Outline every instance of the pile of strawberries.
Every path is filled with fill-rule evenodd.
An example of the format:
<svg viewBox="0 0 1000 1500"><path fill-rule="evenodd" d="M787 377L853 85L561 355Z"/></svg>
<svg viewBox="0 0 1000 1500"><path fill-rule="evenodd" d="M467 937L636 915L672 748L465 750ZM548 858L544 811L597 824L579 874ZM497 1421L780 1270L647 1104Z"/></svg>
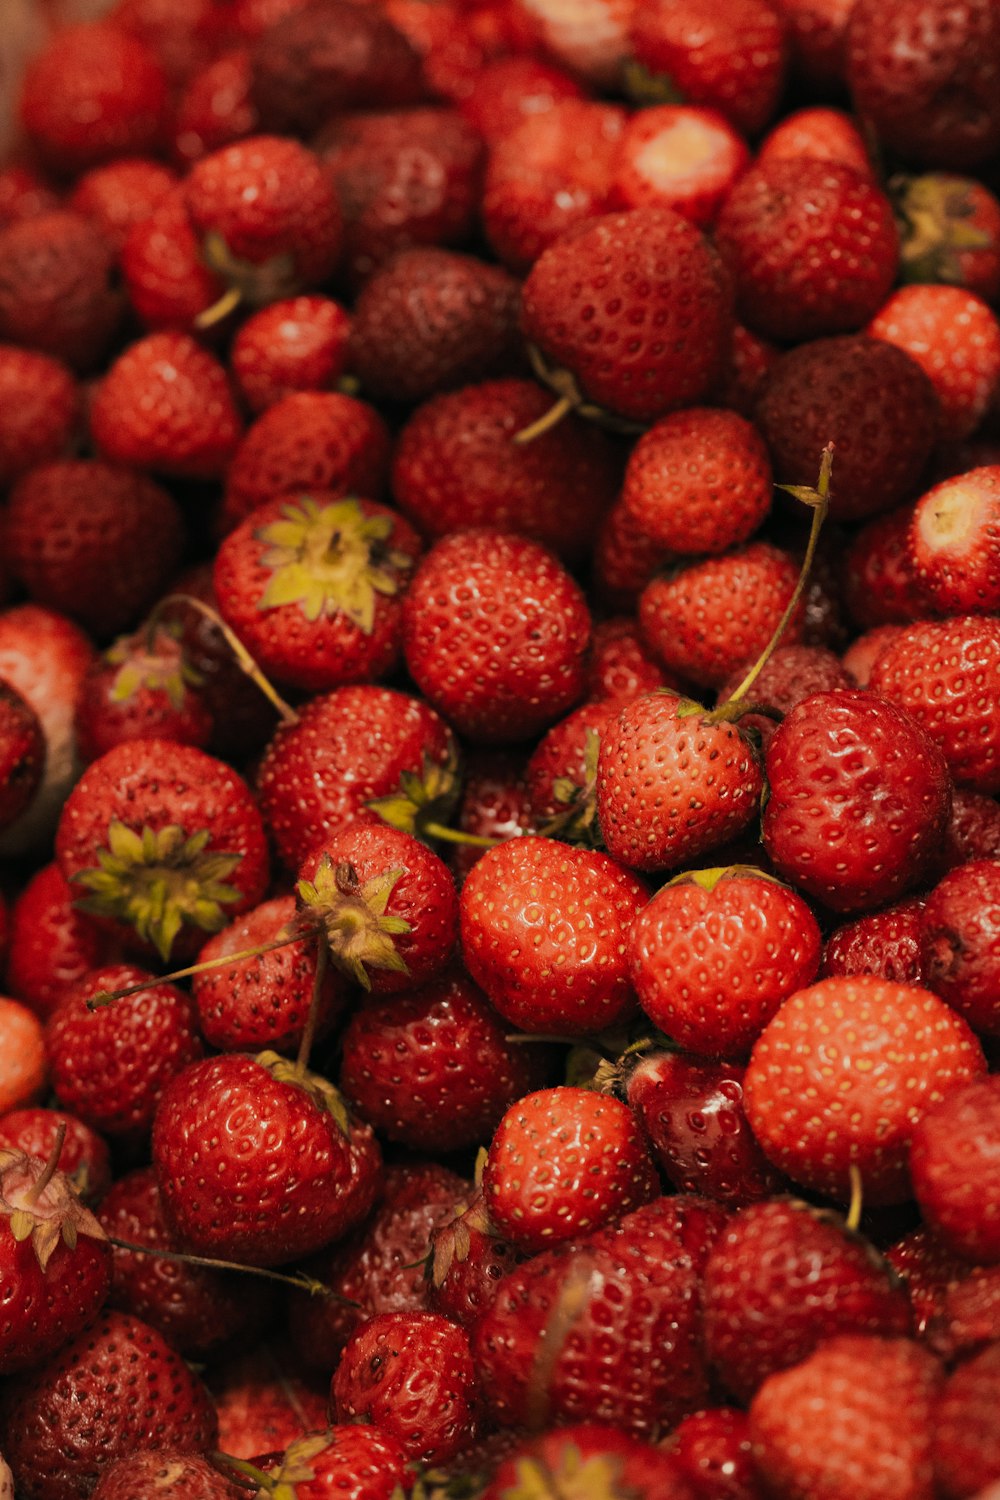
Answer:
<svg viewBox="0 0 1000 1500"><path fill-rule="evenodd" d="M1000 1446L1000 6L984 0L115 0L102 19L54 28L22 80L18 153L0 172L0 1498L13 1500L999 1500Z"/></svg>

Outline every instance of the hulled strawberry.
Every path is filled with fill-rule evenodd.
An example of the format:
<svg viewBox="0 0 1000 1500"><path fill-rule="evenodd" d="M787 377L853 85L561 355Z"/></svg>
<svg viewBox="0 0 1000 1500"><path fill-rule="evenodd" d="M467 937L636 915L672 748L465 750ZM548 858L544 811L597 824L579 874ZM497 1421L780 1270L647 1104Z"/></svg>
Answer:
<svg viewBox="0 0 1000 1500"><path fill-rule="evenodd" d="M622 142L621 160L614 193L624 207L635 208L657 203L672 209L703 228L711 226L726 195L750 162L749 147L732 125L715 109L665 103L644 108L631 117Z"/></svg>
<svg viewBox="0 0 1000 1500"><path fill-rule="evenodd" d="M245 783L223 763L194 748L156 739L128 742L106 753L89 767L65 803L57 834L57 856L63 876L76 888L85 910L105 920L128 946L157 950L162 959L192 952L199 933L216 931L262 898L268 877L267 845L261 816Z"/></svg>
<svg viewBox="0 0 1000 1500"><path fill-rule="evenodd" d="M913 509L908 536L911 561L917 584L936 612L946 614L990 613L1000 610L1000 464L973 469L937 485L920 498Z"/></svg>

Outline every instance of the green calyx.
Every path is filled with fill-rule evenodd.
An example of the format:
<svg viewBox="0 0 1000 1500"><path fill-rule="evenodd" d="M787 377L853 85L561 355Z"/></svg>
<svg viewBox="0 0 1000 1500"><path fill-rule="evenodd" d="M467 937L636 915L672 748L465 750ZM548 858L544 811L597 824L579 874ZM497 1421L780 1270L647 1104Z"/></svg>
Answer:
<svg viewBox="0 0 1000 1500"><path fill-rule="evenodd" d="M420 772L402 771L397 791L371 800L364 805L388 825L422 839L435 836L438 830L446 826L458 802L461 786L457 756L452 748L444 762L435 761L424 752Z"/></svg>
<svg viewBox="0 0 1000 1500"><path fill-rule="evenodd" d="M407 554L388 545L394 525L392 517L383 513L366 517L358 500L351 497L321 505L312 497L303 496L282 506L282 518L268 523L254 534L267 548L260 561L272 574L258 606L261 610L298 605L307 621L316 622L324 616L345 615L366 635L372 634L378 596L390 597L399 591L399 572L412 567L413 559Z"/></svg>
<svg viewBox="0 0 1000 1500"><path fill-rule="evenodd" d="M991 247L992 241L988 233L971 222L976 212L973 194L976 185L972 180L944 173L928 173L913 178L899 177L889 182L889 193L895 208L901 243L901 274L904 282L962 284L962 253Z"/></svg>
<svg viewBox="0 0 1000 1500"><path fill-rule="evenodd" d="M393 939L412 930L406 919L386 913L386 909L394 888L404 873L402 868L389 869L362 884L353 866L346 862L334 863L328 854L323 854L314 881L300 880L296 886L301 906L299 921L303 931L319 931L325 939L331 960L346 974L365 989L371 991L370 968L406 974L408 969Z"/></svg>
<svg viewBox="0 0 1000 1500"><path fill-rule="evenodd" d="M140 939L153 945L164 962L168 960L175 938L184 924L208 933L218 932L227 924L226 908L241 900L241 891L226 881L240 863L243 855L206 850L212 835L206 828L189 836L181 826L172 824L158 830L145 826L138 832L116 818L108 826L108 846L97 851L98 867L82 871L74 880L89 893L76 904L88 914L120 920L133 927Z"/></svg>
<svg viewBox="0 0 1000 1500"><path fill-rule="evenodd" d="M538 1456L522 1457L516 1461L516 1481L503 1490L503 1500L640 1500L639 1493L631 1486L623 1485L621 1460L612 1454L596 1454L586 1459L574 1444L568 1443L562 1452L556 1468Z"/></svg>
<svg viewBox="0 0 1000 1500"><path fill-rule="evenodd" d="M598 848L603 842L597 818L597 802L596 793L600 738L598 732L588 728L585 734L583 780L580 784L568 776L557 778L553 784L553 797L561 809L546 823L541 831L544 835L589 848Z"/></svg>
<svg viewBox="0 0 1000 1500"><path fill-rule="evenodd" d="M113 681L110 697L113 703L127 703L142 690L163 692L174 710L182 709L188 687L199 687L204 679L185 659L179 640L180 627L160 625L156 629L152 640L147 641L143 633L136 636L121 636L105 653L105 661L118 668Z"/></svg>
<svg viewBox="0 0 1000 1500"><path fill-rule="evenodd" d="M343 1097L334 1085L320 1075L309 1071L298 1063L273 1051L267 1050L256 1055L255 1061L269 1073L277 1082L290 1084L305 1091L317 1106L332 1117L343 1135L349 1138L350 1130L350 1115Z"/></svg>

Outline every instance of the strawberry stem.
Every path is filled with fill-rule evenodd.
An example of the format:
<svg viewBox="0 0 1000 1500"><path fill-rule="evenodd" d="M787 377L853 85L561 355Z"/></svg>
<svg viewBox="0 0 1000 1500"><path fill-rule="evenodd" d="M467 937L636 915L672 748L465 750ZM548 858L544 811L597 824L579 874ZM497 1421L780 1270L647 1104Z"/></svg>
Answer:
<svg viewBox="0 0 1000 1500"><path fill-rule="evenodd" d="M52 1149L40 1176L30 1189L26 1192L24 1201L30 1207L35 1205L56 1172L61 1154L67 1130L66 1121L60 1121Z"/></svg>
<svg viewBox="0 0 1000 1500"><path fill-rule="evenodd" d="M211 305L196 316L194 320L194 327L199 330L214 327L239 306L243 298L243 292L238 286L232 285Z"/></svg>
<svg viewBox="0 0 1000 1500"><path fill-rule="evenodd" d="M295 1063L295 1073L302 1078L307 1071L310 1054L315 1037L329 952L328 944L320 936L316 948L316 963L310 1004Z"/></svg>
<svg viewBox="0 0 1000 1500"><path fill-rule="evenodd" d="M849 1231L857 1232L860 1224L863 1202L863 1187L861 1173L856 1163L851 1162L849 1166L849 1172L851 1191L849 1208L846 1218L846 1226Z"/></svg>
<svg viewBox="0 0 1000 1500"><path fill-rule="evenodd" d="M232 652L238 665L270 702L285 723L293 724L298 722L298 714L280 695L251 654L215 609L203 601L185 593L175 593L164 596L149 617L149 622L153 624L167 607L174 604L182 604L193 609L216 626Z"/></svg>
<svg viewBox="0 0 1000 1500"><path fill-rule="evenodd" d="M541 417L514 435L513 442L522 446L534 441L560 422L577 405L572 397L565 395L558 399Z"/></svg>
<svg viewBox="0 0 1000 1500"><path fill-rule="evenodd" d="M278 1482L275 1478L266 1474L261 1470L249 1462L218 1451L208 1454L210 1462L217 1468L230 1470L253 1481L259 1488L271 1494L275 1489Z"/></svg>
<svg viewBox="0 0 1000 1500"><path fill-rule="evenodd" d="M456 830L434 821L421 824L421 832L425 836L454 844L487 849L497 847L503 840L482 835L477 835Z"/></svg>
<svg viewBox="0 0 1000 1500"><path fill-rule="evenodd" d="M156 977L111 991L101 990L87 1000L87 1009L91 1011L106 1007L116 1001L153 988L161 984L170 983L199 974L225 968L300 941L300 933L287 933L266 944L195 964L162 976Z"/></svg>
<svg viewBox="0 0 1000 1500"><path fill-rule="evenodd" d="M355 1309L360 1308L360 1304L337 1293L323 1283L303 1272L286 1273L263 1267L250 1266L230 1261L136 1244L110 1235L106 1237L111 1245L124 1251L150 1256L172 1262L215 1270L236 1272L252 1275L307 1292L311 1296L318 1296Z"/></svg>

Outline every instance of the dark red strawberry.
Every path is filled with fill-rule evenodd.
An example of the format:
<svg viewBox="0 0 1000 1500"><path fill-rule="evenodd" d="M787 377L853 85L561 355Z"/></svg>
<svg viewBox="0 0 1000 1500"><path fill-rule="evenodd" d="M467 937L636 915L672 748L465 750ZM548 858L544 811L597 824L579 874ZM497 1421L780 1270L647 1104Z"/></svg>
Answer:
<svg viewBox="0 0 1000 1500"><path fill-rule="evenodd" d="M175 188L178 180L175 173L157 161L139 156L123 157L92 169L79 179L68 201L70 209L91 218L109 241L120 252L133 225L147 220L163 198Z"/></svg>
<svg viewBox="0 0 1000 1500"><path fill-rule="evenodd" d="M554 106L566 99L576 99L582 96L581 86L568 72L539 57L511 55L493 58L484 64L478 72L474 89L458 104L462 113L492 147L496 146L525 119L549 113Z"/></svg>
<svg viewBox="0 0 1000 1500"><path fill-rule="evenodd" d="M260 127L259 113L251 97L252 71L249 50L241 45L226 51L192 76L177 100L172 141L173 154L181 165L190 165L211 152L258 131Z"/></svg>
<svg viewBox="0 0 1000 1500"><path fill-rule="evenodd" d="M820 972L821 977L871 974L897 983L920 986L925 983L921 964L920 949L921 914L925 905L922 897L912 897L878 911L866 913L837 927L826 940Z"/></svg>
<svg viewBox="0 0 1000 1500"><path fill-rule="evenodd" d="M286 396L305 391L326 391L336 386L347 365L352 318L340 304L329 297L313 294L275 302L249 316L235 335L229 356L232 376L244 403L255 413L262 412Z"/></svg>
<svg viewBox="0 0 1000 1500"><path fill-rule="evenodd" d="M24 219L34 217L57 207L59 200L53 184L36 164L29 164L24 158L8 161L0 171L0 225L5 225Z"/></svg>
<svg viewBox="0 0 1000 1500"><path fill-rule="evenodd" d="M955 1089L922 1116L913 1133L910 1162L915 1193L926 1223L945 1247L970 1262L994 1264L1000 1260L1000 1217L995 1186L998 1171L996 1142L1000 1107L1000 1082L995 1078L973 1080Z"/></svg>
<svg viewBox="0 0 1000 1500"><path fill-rule="evenodd" d="M914 575L908 544L912 505L908 504L877 516L858 531L848 547L843 566L843 594L851 617L859 626L873 628L886 624L912 622L926 613L925 603Z"/></svg>
<svg viewBox="0 0 1000 1500"><path fill-rule="evenodd" d="M33 801L42 782L46 755L46 744L41 722L31 706L14 687L0 678L0 828L5 828L14 823Z"/></svg>
<svg viewBox="0 0 1000 1500"><path fill-rule="evenodd" d="M678 561L670 554L665 554L653 546L650 539L634 524L619 499L606 513L597 536L592 562L595 590L598 598L607 608L617 611L634 611L643 589L659 569Z"/></svg>
<svg viewBox="0 0 1000 1500"><path fill-rule="evenodd" d="M538 831L532 814L524 773L523 756L509 751L473 750L465 764L461 797L455 813L455 827L461 833L488 840L484 846L474 843L456 844L452 851L452 866L461 885L472 868L496 842Z"/></svg>
<svg viewBox="0 0 1000 1500"><path fill-rule="evenodd" d="M80 424L80 397L77 384L69 369L59 361L46 355L4 344L0 348L0 485L6 487L37 465L60 458L68 450Z"/></svg>
<svg viewBox="0 0 1000 1500"><path fill-rule="evenodd" d="M967 1020L977 1032L993 1035L1000 1031L1000 860L972 860L951 871L931 892L919 920L919 951L924 983Z"/></svg>
<svg viewBox="0 0 1000 1500"><path fill-rule="evenodd" d="M524 1441L503 1463L480 1500L515 1500L525 1485L538 1487L537 1493L566 1491L566 1486L586 1485L585 1493L601 1500L627 1494L637 1500L700 1500L700 1493L689 1488L674 1457L656 1446L596 1422L575 1422Z"/></svg>
<svg viewBox="0 0 1000 1500"><path fill-rule="evenodd" d="M957 1257L929 1230L922 1225L910 1231L886 1250L886 1260L904 1285L912 1306L914 1331L918 1337L937 1341L938 1334L945 1321L946 1294L950 1287L969 1274L969 1265Z"/></svg>
<svg viewBox="0 0 1000 1500"><path fill-rule="evenodd" d="M5 983L9 991L45 1019L58 1002L65 990L90 970L98 967L111 956L112 944L106 933L76 908L75 894L55 862L42 867L21 890L11 912Z"/></svg>
<svg viewBox="0 0 1000 1500"><path fill-rule="evenodd" d="M84 1203L93 1204L101 1199L111 1184L111 1169L108 1145L102 1137L75 1116L60 1110L40 1107L24 1107L0 1116L0 1149L6 1149L48 1161L62 1133L58 1159L60 1173L68 1179L74 1191Z"/></svg>
<svg viewBox="0 0 1000 1500"><path fill-rule="evenodd" d="M933 1415L933 1453L935 1478L940 1493L948 1500L962 1500L969 1496L989 1496L1000 1477L1000 1451L994 1418L1000 1390L1000 1344L994 1344L949 1375L938 1398Z"/></svg>
<svg viewBox="0 0 1000 1500"><path fill-rule="evenodd" d="M625 700L635 698L661 687L677 686L668 682L662 669L643 642L638 622L629 616L619 616L596 622L592 635L588 672L588 696L593 699Z"/></svg>
<svg viewBox="0 0 1000 1500"><path fill-rule="evenodd" d="M778 645L755 677L749 695L755 705L771 710L776 718L760 713L751 713L741 716L744 729L751 723L761 736L763 748L767 746L775 728L777 719L787 714L800 702L816 693L853 687L853 680L837 655L826 646L805 644ZM748 660L719 688L718 701L720 706L726 703L737 690L753 662Z"/></svg>
<svg viewBox="0 0 1000 1500"><path fill-rule="evenodd" d="M115 746L134 739L159 738L206 749L212 739L213 722L210 710L199 694L200 677L187 661L179 638L180 628L161 625L152 628L145 626L132 636L121 636L89 669L82 685L75 718L77 741L82 760L91 762Z"/></svg>
<svg viewBox="0 0 1000 1500"><path fill-rule="evenodd" d="M937 614L991 613L1000 610L1000 464L975 468L935 486L919 499L913 509L908 535L910 558L916 584Z"/></svg>
<svg viewBox="0 0 1000 1500"><path fill-rule="evenodd" d="M0 338L67 362L75 370L90 372L106 354L120 326L124 301L116 283L114 248L94 223L82 215L63 210L56 210L0 229Z"/></svg>
<svg viewBox="0 0 1000 1500"><path fill-rule="evenodd" d="M941 868L946 871L972 860L1000 859L1000 805L993 797L956 787L953 797L952 818L946 835Z"/></svg>
<svg viewBox="0 0 1000 1500"><path fill-rule="evenodd" d="M147 1494L159 1500L236 1500L244 1493L207 1459L178 1448L163 1451L154 1450L132 1454L112 1462L102 1473L94 1494L95 1500L134 1500L138 1494Z"/></svg>
<svg viewBox="0 0 1000 1500"><path fill-rule="evenodd" d="M525 1258L505 1239L501 1238L491 1223L481 1194L477 1194L470 1205L454 1219L434 1230L427 1273L430 1284L429 1298L432 1309L470 1329L495 1297L502 1277Z"/></svg>
<svg viewBox="0 0 1000 1500"><path fill-rule="evenodd" d="M667 1447L692 1490L696 1500L761 1500L762 1492L753 1461L746 1413L732 1407L712 1407L685 1418L670 1436Z"/></svg>

